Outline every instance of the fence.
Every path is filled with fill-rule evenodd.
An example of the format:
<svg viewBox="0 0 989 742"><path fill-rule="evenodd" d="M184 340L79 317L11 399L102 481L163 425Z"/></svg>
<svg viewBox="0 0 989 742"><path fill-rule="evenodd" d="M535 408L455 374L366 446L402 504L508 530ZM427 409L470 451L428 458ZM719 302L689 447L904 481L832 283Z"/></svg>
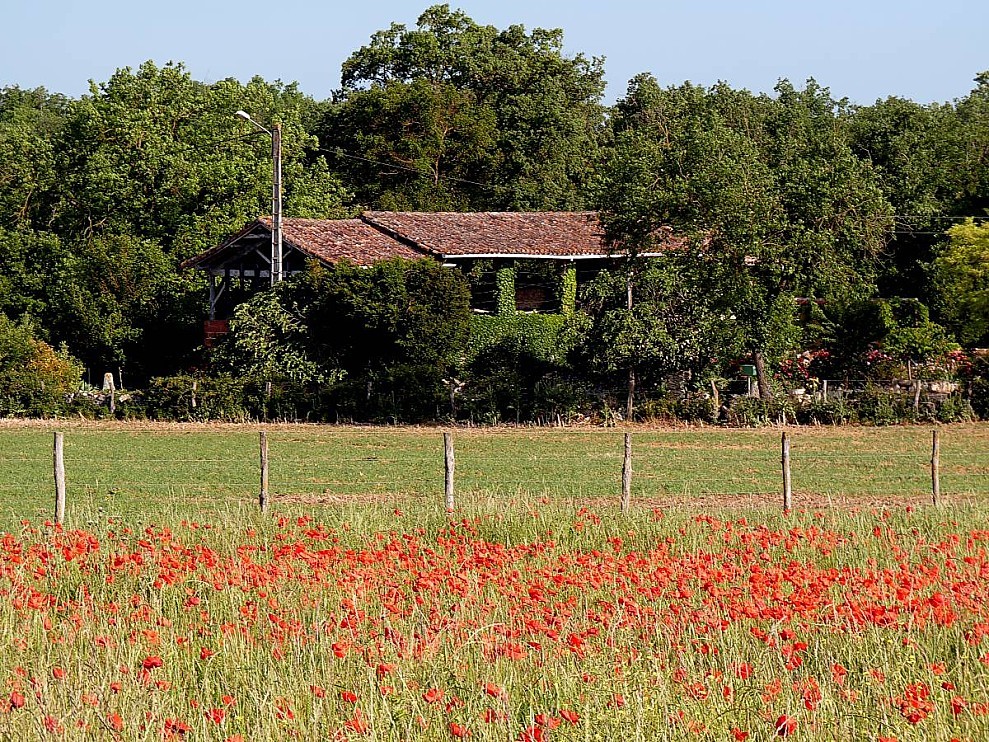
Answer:
<svg viewBox="0 0 989 742"><path fill-rule="evenodd" d="M53 491L55 520L62 521L80 496L113 510L123 499L138 507L143 503L203 505L214 501L255 499L262 510L277 502L318 503L352 500L416 497L433 498L451 513L462 497L558 497L616 503L625 513L636 503L653 506L692 500L704 502L733 500L788 509L819 504L833 498L858 497L862 502L909 501L937 503L943 490L950 497L989 495L989 428L963 425L960 429L946 428L949 441L942 451L941 431L917 428L867 429L776 433L708 430L614 432L610 431L457 431L362 429L345 431L307 427L231 433L95 432L84 428L67 434L34 432L4 441L0 458L0 501L21 514L50 516ZM38 450L43 436L48 436L49 454Z"/></svg>

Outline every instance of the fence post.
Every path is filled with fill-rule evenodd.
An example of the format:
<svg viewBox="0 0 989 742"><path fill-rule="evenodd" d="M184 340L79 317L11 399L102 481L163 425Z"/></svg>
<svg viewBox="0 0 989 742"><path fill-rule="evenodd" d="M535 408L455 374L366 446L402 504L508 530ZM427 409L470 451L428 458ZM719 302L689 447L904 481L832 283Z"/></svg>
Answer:
<svg viewBox="0 0 989 742"><path fill-rule="evenodd" d="M790 461L790 439L787 432L783 432L781 441L782 447L782 463L783 485L783 506L784 512L789 512L792 508L792 491Z"/></svg>
<svg viewBox="0 0 989 742"><path fill-rule="evenodd" d="M455 507L454 496L454 485L455 457L452 432L443 432L444 442L445 478L445 509L447 513L452 513Z"/></svg>
<svg viewBox="0 0 989 742"><path fill-rule="evenodd" d="M632 469L632 457L631 434L627 431L624 435L624 453L622 473L622 493L621 508L623 514L627 514L630 508Z"/></svg>
<svg viewBox="0 0 989 742"><path fill-rule="evenodd" d="M267 510L269 482L268 447L267 435L265 431L260 431L260 475L261 483L259 497L259 503L260 509L264 514Z"/></svg>
<svg viewBox="0 0 989 742"><path fill-rule="evenodd" d="M932 446L931 465L932 487L932 502L935 507L939 504L940 492L940 484L939 480L940 468L940 449L939 430L935 429L932 432Z"/></svg>
<svg viewBox="0 0 989 742"><path fill-rule="evenodd" d="M54 474L56 495L55 508L55 523L60 526L64 524L66 500L65 472L64 461L64 433L55 431L54 436L53 454Z"/></svg>

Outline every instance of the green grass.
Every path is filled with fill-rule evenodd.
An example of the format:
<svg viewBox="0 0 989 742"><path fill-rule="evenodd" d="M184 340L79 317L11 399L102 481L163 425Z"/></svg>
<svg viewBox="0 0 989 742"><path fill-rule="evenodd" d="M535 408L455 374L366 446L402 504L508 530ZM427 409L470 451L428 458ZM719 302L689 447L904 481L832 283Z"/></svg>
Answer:
<svg viewBox="0 0 989 742"><path fill-rule="evenodd" d="M52 430L64 430L69 515L81 521L107 515L174 513L178 508L189 515L254 500L259 486L258 426L192 426L7 422L0 430L0 528L11 528L21 519L39 520L50 515L53 501ZM439 428L353 428L288 425L268 427L272 502L318 504L344 500L400 503L412 497L441 499L443 484L442 436ZM456 429L458 501L531 499L596 500L615 498L620 488L623 431L615 429L522 429ZM633 498L651 507L732 502L753 506L776 506L781 488L779 430L683 429L633 429L634 467ZM793 482L796 506L857 497L862 503L924 501L930 493L930 427L859 428L791 428ZM979 499L989 493L989 425L960 425L941 428L941 487L945 498Z"/></svg>

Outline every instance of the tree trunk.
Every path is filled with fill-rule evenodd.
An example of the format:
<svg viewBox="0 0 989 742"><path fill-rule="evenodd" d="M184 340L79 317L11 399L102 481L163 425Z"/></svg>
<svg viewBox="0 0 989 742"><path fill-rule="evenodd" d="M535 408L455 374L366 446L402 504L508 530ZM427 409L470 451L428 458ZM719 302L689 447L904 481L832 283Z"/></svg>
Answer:
<svg viewBox="0 0 989 742"><path fill-rule="evenodd" d="M766 370L764 358L761 351L754 352L754 363L756 371L759 398L764 401L772 400L772 392Z"/></svg>

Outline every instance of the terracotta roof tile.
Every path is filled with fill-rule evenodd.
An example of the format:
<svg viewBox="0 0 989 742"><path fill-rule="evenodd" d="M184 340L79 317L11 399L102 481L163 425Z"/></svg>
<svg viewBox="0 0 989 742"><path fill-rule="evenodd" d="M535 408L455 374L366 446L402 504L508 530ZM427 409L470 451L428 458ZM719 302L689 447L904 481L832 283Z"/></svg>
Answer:
<svg viewBox="0 0 989 742"><path fill-rule="evenodd" d="M598 256L610 254L596 212L396 212L368 211L358 219L326 220L289 218L283 220L283 241L328 264L348 259L362 265L396 257L413 259L429 256L439 258L486 255L547 257ZM271 231L271 217L265 216L255 221L217 246L184 262L182 268L194 267L224 252L232 245L260 227ZM677 241L669 238L668 245Z"/></svg>
<svg viewBox="0 0 989 742"><path fill-rule="evenodd" d="M490 255L521 255L544 256L603 255L608 253L603 232L595 212L482 212L464 213L442 212L393 212L369 211L362 215L363 219L424 250L439 256Z"/></svg>
<svg viewBox="0 0 989 742"><path fill-rule="evenodd" d="M327 263L334 263L346 259L361 265L370 265L378 261L398 257L412 259L427 257L424 253L392 238L360 219L321 220L315 219L285 218L283 222L283 243L296 247L304 253ZM258 219L220 244L182 263L179 268L186 269L195 267L224 252L232 245L261 226L270 232L272 225L271 216L266 216Z"/></svg>
<svg viewBox="0 0 989 742"><path fill-rule="evenodd" d="M288 242L310 255L328 263L350 260L360 265L369 265L375 262L392 258L416 259L426 257L423 253L391 238L360 219L327 220L287 218L282 223L284 242ZM270 230L272 223L270 217L262 217L259 221Z"/></svg>

